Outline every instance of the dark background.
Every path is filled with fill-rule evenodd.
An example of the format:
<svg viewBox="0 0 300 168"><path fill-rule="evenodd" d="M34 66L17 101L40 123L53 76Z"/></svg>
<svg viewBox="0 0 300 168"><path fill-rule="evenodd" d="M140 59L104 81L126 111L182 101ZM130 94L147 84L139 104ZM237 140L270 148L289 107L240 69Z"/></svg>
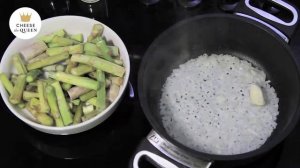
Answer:
<svg viewBox="0 0 300 168"><path fill-rule="evenodd" d="M147 134L152 129L146 120L140 107L137 97L130 98L128 90L120 106L112 116L102 124L93 129L77 135L65 136L54 136L38 132L23 123L10 112L1 99L0 104L0 167L26 167L37 168L42 167L46 168L55 167L107 167L116 168L127 167L130 159L139 143ZM201 14L209 13L222 12L220 9L225 1L205 0L195 8L189 9L185 9L173 0L162 0L157 4L148 7L144 5L137 0L107 0L107 9L104 5L104 0L90 6L78 0L6 0L0 2L0 16L1 28L0 35L1 39L0 48L0 53L3 54L10 43L14 38L13 34L10 32L8 23L10 15L19 7L30 7L36 10L40 15L42 19L62 15L79 15L94 18L104 23L114 30L122 39L128 49L130 55L132 67L130 80L136 93L136 78L140 61L145 51L152 41L163 31L175 23L186 18ZM282 143L266 155L251 163L243 165L238 167L260 168L265 167L290 168L300 167L300 127L299 123L293 133ZM300 64L300 29L299 25L290 43L292 49ZM213 167L225 167L222 162L217 162ZM300 8L300 1L290 1ZM232 165L226 167L237 167Z"/></svg>

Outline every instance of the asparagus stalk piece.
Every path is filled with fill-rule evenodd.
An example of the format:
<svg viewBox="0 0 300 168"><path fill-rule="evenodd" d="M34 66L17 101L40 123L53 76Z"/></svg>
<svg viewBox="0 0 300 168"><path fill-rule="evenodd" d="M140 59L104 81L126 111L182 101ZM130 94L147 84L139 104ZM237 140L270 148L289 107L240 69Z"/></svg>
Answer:
<svg viewBox="0 0 300 168"><path fill-rule="evenodd" d="M10 81L11 81L13 85L15 85L17 80L18 75L16 74L11 74Z"/></svg>
<svg viewBox="0 0 300 168"><path fill-rule="evenodd" d="M36 116L40 110L40 104L39 99L35 98L31 98L29 102L27 103L26 107L29 112L34 116L36 117Z"/></svg>
<svg viewBox="0 0 300 168"><path fill-rule="evenodd" d="M110 55L115 57L119 57L120 56L119 49L117 46L108 46L108 47L110 51Z"/></svg>
<svg viewBox="0 0 300 168"><path fill-rule="evenodd" d="M42 74L42 71L38 69L34 69L36 70L29 71L27 74L26 78L26 82L30 83L31 82L35 81L40 74Z"/></svg>
<svg viewBox="0 0 300 168"><path fill-rule="evenodd" d="M61 47L61 45L56 43L48 43L48 48L50 48Z"/></svg>
<svg viewBox="0 0 300 168"><path fill-rule="evenodd" d="M28 47L20 51L20 52L23 56L26 61L35 57L42 53L47 49L47 45L43 42L42 41L38 41L34 43Z"/></svg>
<svg viewBox="0 0 300 168"><path fill-rule="evenodd" d="M27 61L27 63L32 63L46 58L47 57L49 56L45 53L43 53Z"/></svg>
<svg viewBox="0 0 300 168"><path fill-rule="evenodd" d="M77 107L75 112L74 119L72 120L74 120L73 124L77 124L81 122L82 112L83 114L82 108L83 106L81 102Z"/></svg>
<svg viewBox="0 0 300 168"><path fill-rule="evenodd" d="M7 91L8 91L9 95L11 95L13 91L14 88L12 83L11 83L6 75L7 74L1 73L0 74L0 79L2 84Z"/></svg>
<svg viewBox="0 0 300 168"><path fill-rule="evenodd" d="M27 72L27 70L24 64L20 54L18 53L14 55L13 56L13 64L16 69L19 75L20 74L26 74Z"/></svg>
<svg viewBox="0 0 300 168"><path fill-rule="evenodd" d="M114 59L113 61L114 63L122 66L123 65L123 61L120 59Z"/></svg>
<svg viewBox="0 0 300 168"><path fill-rule="evenodd" d="M73 100L86 93L90 91L91 90L83 87L74 86L76 87L73 87L67 91L68 94L71 100Z"/></svg>
<svg viewBox="0 0 300 168"><path fill-rule="evenodd" d="M113 102L116 98L118 95L120 88L118 85L112 83L108 92L108 100L111 102Z"/></svg>
<svg viewBox="0 0 300 168"><path fill-rule="evenodd" d="M29 101L30 100L33 98L39 98L39 94L35 92L28 91L24 91L23 94L23 100Z"/></svg>
<svg viewBox="0 0 300 168"><path fill-rule="evenodd" d="M103 40L105 40L100 36L95 37L95 38L91 36L92 37L89 37L93 39L91 41L87 41L94 44L95 44L100 41Z"/></svg>
<svg viewBox="0 0 300 168"><path fill-rule="evenodd" d="M117 84L115 85L121 86L123 82L123 78L119 77L111 77L109 78L113 84Z"/></svg>
<svg viewBox="0 0 300 168"><path fill-rule="evenodd" d="M22 75L24 74L17 76L17 80L15 85L9 98L9 100L12 104L16 104L21 103L22 95L23 95L23 91L25 87L26 81L26 75Z"/></svg>
<svg viewBox="0 0 300 168"><path fill-rule="evenodd" d="M74 55L71 57L71 61L76 62L78 62L92 66L105 72L121 77L123 77L123 76L125 72L125 68L121 66L115 64L100 58L96 57L92 57L84 55Z"/></svg>
<svg viewBox="0 0 300 168"><path fill-rule="evenodd" d="M65 70L66 73L71 73L71 69L77 66L77 63L75 62L69 61Z"/></svg>
<svg viewBox="0 0 300 168"><path fill-rule="evenodd" d="M94 71L94 68L90 66L82 64L83 65L80 65L71 69L71 74L78 76L80 76L90 72Z"/></svg>
<svg viewBox="0 0 300 168"><path fill-rule="evenodd" d="M45 42L46 43L47 43L51 42L54 36L56 35L57 36L64 37L66 33L64 29L61 29L51 34L47 35L41 36L39 39Z"/></svg>
<svg viewBox="0 0 300 168"><path fill-rule="evenodd" d="M62 53L67 52L69 51L69 47L55 47L53 48L49 48L46 50L46 54L50 56L52 56L57 55Z"/></svg>
<svg viewBox="0 0 300 168"><path fill-rule="evenodd" d="M72 86L71 84L67 83L62 83L62 86L63 90L67 90L66 91L70 89Z"/></svg>
<svg viewBox="0 0 300 168"><path fill-rule="evenodd" d="M60 64L53 64L55 65L51 65L44 67L43 68L44 71L64 71L65 69L66 68L62 65Z"/></svg>
<svg viewBox="0 0 300 168"><path fill-rule="evenodd" d="M72 100L72 104L76 105L77 107L79 105L81 101L79 100L81 99L74 99L76 100Z"/></svg>
<svg viewBox="0 0 300 168"><path fill-rule="evenodd" d="M94 37L101 36L104 30L104 26L103 26L100 24L94 24L93 28L92 29L91 35Z"/></svg>
<svg viewBox="0 0 300 168"><path fill-rule="evenodd" d="M73 118L67 102L65 98L64 94L59 82L57 81L53 83L52 84L53 88L54 87L57 98L58 105L59 109L63 122L65 126L69 125L73 122Z"/></svg>
<svg viewBox="0 0 300 168"><path fill-rule="evenodd" d="M38 92L40 103L40 109L41 107L40 112L43 113L48 113L50 110L48 103L46 99L45 87L46 85L42 80L38 80L37 83Z"/></svg>
<svg viewBox="0 0 300 168"><path fill-rule="evenodd" d="M93 56L97 56L99 55L93 52L88 51L84 51L84 55Z"/></svg>
<svg viewBox="0 0 300 168"><path fill-rule="evenodd" d="M47 99L50 107L50 110L51 114L55 121L56 126L60 127L64 126L63 120L62 119L58 108L57 99L54 88L52 86L48 85L46 88Z"/></svg>
<svg viewBox="0 0 300 168"><path fill-rule="evenodd" d="M63 72L59 72L53 73L54 72L49 72L49 76L54 79L59 81L67 83L78 86L90 89L96 90L100 87L99 86L98 82L89 78L85 77L81 77L69 74Z"/></svg>
<svg viewBox="0 0 300 168"><path fill-rule="evenodd" d="M86 121L94 117L100 113L100 111L96 110L92 112L91 112L88 114L87 114L81 118L83 120L81 121Z"/></svg>
<svg viewBox="0 0 300 168"><path fill-rule="evenodd" d="M87 106L83 106L82 110L85 115L86 115L94 111L94 106L92 105L85 105Z"/></svg>
<svg viewBox="0 0 300 168"><path fill-rule="evenodd" d="M27 65L27 69L30 70L36 69L50 65L54 64L61 61L65 60L69 58L69 54L66 52L63 53L58 55L57 55L45 58L45 59L31 63Z"/></svg>
<svg viewBox="0 0 300 168"><path fill-rule="evenodd" d="M26 105L26 104L22 102L16 105L21 109L24 109Z"/></svg>
<svg viewBox="0 0 300 168"><path fill-rule="evenodd" d="M103 71L99 70L97 70L97 79L100 84L101 84L99 89L97 91L97 106L96 106L98 110L102 111L103 110L106 108L106 90L105 79L105 75Z"/></svg>
<svg viewBox="0 0 300 168"><path fill-rule="evenodd" d="M102 54L102 50L101 52L100 48L97 47L96 44L90 43L85 43L84 46L84 52L93 53L97 55L95 56L101 56Z"/></svg>
<svg viewBox="0 0 300 168"><path fill-rule="evenodd" d="M86 105L90 105L97 106L97 97L92 97L94 98L89 98L91 99L87 100Z"/></svg>
<svg viewBox="0 0 300 168"><path fill-rule="evenodd" d="M51 42L51 43L55 43L59 45L60 46L69 46L75 44L74 40L73 40L66 38L58 36L54 36Z"/></svg>
<svg viewBox="0 0 300 168"><path fill-rule="evenodd" d="M85 102L85 101L89 100L89 99L94 97L97 96L97 91L93 90L90 91L84 94L79 97L81 101Z"/></svg>
<svg viewBox="0 0 300 168"><path fill-rule="evenodd" d="M70 40L71 39L75 40L79 42L83 42L84 38L83 40L83 34L81 33L79 34L75 34L70 36Z"/></svg>
<svg viewBox="0 0 300 168"><path fill-rule="evenodd" d="M78 45L69 46L68 50L69 52L69 54L79 54L83 53L84 49L84 46L81 44L76 44Z"/></svg>
<svg viewBox="0 0 300 168"><path fill-rule="evenodd" d="M52 118L46 114L42 113L38 113L36 116L37 121L41 124L44 125L48 126L52 126L53 124L54 123Z"/></svg>
<svg viewBox="0 0 300 168"><path fill-rule="evenodd" d="M111 62L113 61L112 57L110 55L110 50L107 46L105 40L104 40L97 42L96 45L101 51L102 55L100 56L106 60L110 61Z"/></svg>

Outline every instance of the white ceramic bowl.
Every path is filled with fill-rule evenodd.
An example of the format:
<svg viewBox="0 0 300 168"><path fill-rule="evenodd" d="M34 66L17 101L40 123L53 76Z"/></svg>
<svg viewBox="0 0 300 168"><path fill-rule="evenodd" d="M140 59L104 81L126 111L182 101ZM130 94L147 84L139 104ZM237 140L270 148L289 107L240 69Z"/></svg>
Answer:
<svg viewBox="0 0 300 168"><path fill-rule="evenodd" d="M120 102L122 96L127 85L130 71L130 67L129 56L126 48L123 42L120 38L115 32L105 25L101 23L105 28L103 34L108 41L112 41L115 45L119 47L121 59L123 60L126 71L124 78L124 82L120 89L119 94L115 101L108 107L102 112L93 118L89 120L76 125L67 126L63 127L54 127L46 126L36 123L30 114L27 110L22 110L15 106L11 104L8 100L9 96L6 91L2 84L0 84L0 91L3 99L5 103L12 113L27 124L36 129L45 133L63 135L73 134L85 131L92 128L96 126L105 120L113 113ZM15 70L12 65L12 59L11 55L17 52L26 47L37 40L38 37L47 34L51 33L59 29L65 29L68 33L72 34L79 33L83 33L85 40L90 33L94 24L99 23L98 21L89 18L77 16L60 16L47 19L42 21L42 26L40 31L36 38L31 39L27 40L23 40L16 38L12 41L6 50L2 58L0 66L0 71L8 75Z"/></svg>

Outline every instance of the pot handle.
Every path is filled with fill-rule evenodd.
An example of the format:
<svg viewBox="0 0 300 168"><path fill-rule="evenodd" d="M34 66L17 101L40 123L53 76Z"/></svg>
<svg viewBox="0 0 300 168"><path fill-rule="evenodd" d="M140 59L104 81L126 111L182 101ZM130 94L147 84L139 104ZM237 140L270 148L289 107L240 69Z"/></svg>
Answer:
<svg viewBox="0 0 300 168"><path fill-rule="evenodd" d="M256 21L270 28L282 38L285 40L283 41L289 42L289 41L293 34L297 26L298 18L299 20L298 13L299 10L295 7L281 0L267 0L267 1L282 7L291 12L293 19L289 22L284 21L276 16L263 10L253 6L250 4L250 0L245 0L240 2L239 2L233 11L237 15L243 16Z"/></svg>
<svg viewBox="0 0 300 168"><path fill-rule="evenodd" d="M188 167L193 168L209 168L212 163L213 162L207 161L206 161L194 158L186 154L175 146L161 138L155 131L151 131L147 137L147 139L143 140L138 147L133 158L131 159L130 166L132 168L140 168L139 163L139 162L143 157L153 165L154 165L159 168L184 168Z"/></svg>

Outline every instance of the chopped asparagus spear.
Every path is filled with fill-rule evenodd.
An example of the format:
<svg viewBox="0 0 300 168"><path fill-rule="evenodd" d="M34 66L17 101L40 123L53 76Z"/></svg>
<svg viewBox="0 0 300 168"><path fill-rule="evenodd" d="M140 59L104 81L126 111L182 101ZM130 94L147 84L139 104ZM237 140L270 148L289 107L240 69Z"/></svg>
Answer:
<svg viewBox="0 0 300 168"><path fill-rule="evenodd" d="M35 92L25 91L23 93L23 100L29 101L30 100L33 98L39 98L39 94Z"/></svg>
<svg viewBox="0 0 300 168"><path fill-rule="evenodd" d="M116 64L110 62L100 58L96 57L92 57L84 55L74 55L71 57L71 61L75 62L79 62L85 64L90 65L105 72L121 77L123 77L123 76L125 72L125 68Z"/></svg>
<svg viewBox="0 0 300 168"><path fill-rule="evenodd" d="M68 104L70 109L74 109L73 108L73 106L72 102L69 102ZM73 112L72 110L70 111Z"/></svg>
<svg viewBox="0 0 300 168"><path fill-rule="evenodd" d="M72 120L74 120L73 124L77 124L81 122L81 117L83 112L82 111L82 106L83 108L82 103L80 103L77 107L75 112L74 119Z"/></svg>
<svg viewBox="0 0 300 168"><path fill-rule="evenodd" d="M121 86L123 82L123 78L119 77L111 77L109 78L113 84L117 84L115 85Z"/></svg>
<svg viewBox="0 0 300 168"><path fill-rule="evenodd" d="M99 86L98 82L89 78L85 77L81 77L69 74L63 72L59 72L53 73L54 72L49 72L49 76L54 79L59 81L67 83L78 86L90 89L96 90L100 87Z"/></svg>
<svg viewBox="0 0 300 168"><path fill-rule="evenodd" d="M98 36L94 38L90 41L87 41L94 44L95 44L100 41L103 40L105 40L100 36Z"/></svg>
<svg viewBox="0 0 300 168"><path fill-rule="evenodd" d="M100 51L100 47L99 49L95 44L91 43L85 43L84 46L84 52L93 53L97 55L97 56L101 56L102 54L101 49Z"/></svg>
<svg viewBox="0 0 300 168"><path fill-rule="evenodd" d="M43 68L44 71L60 71L60 72L65 70L65 66L60 64L53 64L55 65L51 65L44 67Z"/></svg>
<svg viewBox="0 0 300 168"><path fill-rule="evenodd" d="M49 56L45 53L43 53L27 61L27 63L31 63L44 59L48 57Z"/></svg>
<svg viewBox="0 0 300 168"><path fill-rule="evenodd" d="M27 74L26 78L26 82L30 83L31 82L35 81L40 74L42 74L42 71L38 69L34 69L36 70L29 71Z"/></svg>
<svg viewBox="0 0 300 168"><path fill-rule="evenodd" d="M58 36L54 36L51 42L51 43L55 43L59 45L60 46L69 46L74 44L74 40L73 40L66 38Z"/></svg>
<svg viewBox="0 0 300 168"><path fill-rule="evenodd" d="M60 127L64 126L63 119L62 121L61 115L59 111L58 105L57 103L57 99L54 88L52 86L48 85L46 88L47 99L50 107L50 110L51 114L55 121L56 126Z"/></svg>
<svg viewBox="0 0 300 168"><path fill-rule="evenodd" d="M34 43L28 47L20 51L20 52L23 56L26 61L35 57L42 53L47 49L47 45L43 42L42 41L38 41Z"/></svg>
<svg viewBox="0 0 300 168"><path fill-rule="evenodd" d="M17 105L20 109L24 109L26 106L26 104L22 102L22 103L17 104Z"/></svg>
<svg viewBox="0 0 300 168"><path fill-rule="evenodd" d="M94 24L93 28L92 29L91 35L94 37L101 36L103 32L104 28L105 27L100 24Z"/></svg>
<svg viewBox="0 0 300 168"><path fill-rule="evenodd" d="M83 34L81 33L79 34L75 34L70 36L70 40L71 39L75 40L79 42L83 42L84 38L83 40Z"/></svg>
<svg viewBox="0 0 300 168"><path fill-rule="evenodd" d="M59 82L58 81L53 83L52 84L53 88L54 87L57 98L58 105L59 109L63 122L65 126L69 125L73 122L73 118L67 102L65 98L64 94Z"/></svg>
<svg viewBox="0 0 300 168"><path fill-rule="evenodd" d="M72 86L71 84L67 83L62 83L62 86L63 90L67 90L66 91L70 89Z"/></svg>
<svg viewBox="0 0 300 168"><path fill-rule="evenodd" d="M118 47L114 46L108 46L108 47L110 50L110 55L115 57L119 57L120 56L119 49Z"/></svg>
<svg viewBox="0 0 300 168"><path fill-rule="evenodd" d="M85 115L90 113L94 111L94 106L92 105L86 105L88 106L83 106L82 111L83 109L83 112Z"/></svg>
<svg viewBox="0 0 300 168"><path fill-rule="evenodd" d="M118 95L120 88L118 85L112 83L108 92L108 100L111 102L113 102L116 98Z"/></svg>
<svg viewBox="0 0 300 168"><path fill-rule="evenodd" d="M71 69L71 74L78 76L84 75L84 74L94 71L94 68L88 65L81 64L83 65L80 65Z"/></svg>
<svg viewBox="0 0 300 168"><path fill-rule="evenodd" d="M77 66L77 63L75 62L69 61L67 66L65 70L66 73L72 73L70 72L72 68Z"/></svg>
<svg viewBox="0 0 300 168"><path fill-rule="evenodd" d="M90 105L97 106L97 97L92 97L94 98L89 98L91 99L87 100L86 105Z"/></svg>
<svg viewBox="0 0 300 168"><path fill-rule="evenodd" d="M17 104L21 102L22 97L26 82L26 75L22 75L24 74L20 75L19 75L17 79L16 83L11 94L9 98L9 101L13 104Z"/></svg>
<svg viewBox="0 0 300 168"><path fill-rule="evenodd" d="M123 65L123 61L120 59L114 59L113 61L114 63L122 66Z"/></svg>
<svg viewBox="0 0 300 168"><path fill-rule="evenodd" d="M81 101L85 102L85 101L89 100L89 99L94 97L97 96L97 91L93 90L90 91L84 94L79 97Z"/></svg>
<svg viewBox="0 0 300 168"><path fill-rule="evenodd" d="M13 64L16 69L19 75L20 74L26 74L27 72L27 70L24 64L20 54L18 53L14 55L13 56Z"/></svg>
<svg viewBox="0 0 300 168"><path fill-rule="evenodd" d="M54 48L49 48L46 50L46 54L50 56L52 56L57 55L62 53L67 52L69 51L69 47L56 47Z"/></svg>
<svg viewBox="0 0 300 168"><path fill-rule="evenodd" d="M50 65L54 64L61 61L65 60L69 58L69 54L66 52L63 53L58 55L57 55L45 58L45 59L31 63L27 65L27 69L30 70L36 69Z"/></svg>
<svg viewBox="0 0 300 168"><path fill-rule="evenodd" d="M87 38L87 42L92 42L94 38L92 35L89 35Z"/></svg>
<svg viewBox="0 0 300 168"><path fill-rule="evenodd" d="M44 125L48 126L52 126L53 124L54 123L52 118L46 114L42 113L38 113L36 116L37 121L41 124Z"/></svg>
<svg viewBox="0 0 300 168"><path fill-rule="evenodd" d="M0 79L2 84L7 91L8 91L9 95L11 95L13 91L14 88L12 83L11 83L6 75L7 74L1 73L0 74Z"/></svg>
<svg viewBox="0 0 300 168"><path fill-rule="evenodd" d="M79 54L83 53L84 49L83 45L81 44L76 44L78 45L69 46L68 50L69 52L69 54Z"/></svg>
<svg viewBox="0 0 300 168"><path fill-rule="evenodd" d="M76 100L72 100L72 103L77 106L79 105L81 101L79 100L81 99L74 99Z"/></svg>
<svg viewBox="0 0 300 168"><path fill-rule="evenodd" d="M84 55L93 56L97 56L97 54L93 52L87 51L86 52L85 50Z"/></svg>
<svg viewBox="0 0 300 168"><path fill-rule="evenodd" d="M41 36L39 39L45 42L46 43L47 43L51 42L54 36L56 35L57 36L64 37L66 33L64 30L65 29L61 29L51 34L47 35Z"/></svg>
<svg viewBox="0 0 300 168"><path fill-rule="evenodd" d="M50 48L61 47L61 45L56 43L48 43L48 48Z"/></svg>
<svg viewBox="0 0 300 168"><path fill-rule="evenodd" d="M100 56L106 60L110 61L111 62L113 61L112 57L110 55L110 50L106 44L107 43L103 40L98 42L97 41L96 45L101 51L102 55Z"/></svg>
<svg viewBox="0 0 300 168"><path fill-rule="evenodd" d="M40 103L40 108L41 106L40 112L43 113L48 113L50 110L48 103L46 99L46 95L45 90L46 82L45 84L42 80L38 80L37 83L38 92Z"/></svg>
<svg viewBox="0 0 300 168"><path fill-rule="evenodd" d="M11 74L10 81L11 81L13 85L15 85L17 80L18 75L16 74Z"/></svg>
<svg viewBox="0 0 300 168"><path fill-rule="evenodd" d="M86 93L90 91L91 90L83 87L74 86L76 87L73 87L67 91L69 96L71 100L73 100Z"/></svg>
<svg viewBox="0 0 300 168"><path fill-rule="evenodd" d="M27 103L26 107L29 112L34 116L36 117L37 114L40 110L40 104L39 99L35 98L33 98Z"/></svg>
<svg viewBox="0 0 300 168"><path fill-rule="evenodd" d="M103 110L106 108L106 91L105 76L104 72L100 70L97 70L97 79L100 84L101 84L99 89L97 91L97 106L96 106L98 110L102 111Z"/></svg>
<svg viewBox="0 0 300 168"><path fill-rule="evenodd" d="M84 115L81 119L83 120L81 121L86 121L94 117L100 113L100 111L96 110L92 112L89 112L91 113Z"/></svg>

